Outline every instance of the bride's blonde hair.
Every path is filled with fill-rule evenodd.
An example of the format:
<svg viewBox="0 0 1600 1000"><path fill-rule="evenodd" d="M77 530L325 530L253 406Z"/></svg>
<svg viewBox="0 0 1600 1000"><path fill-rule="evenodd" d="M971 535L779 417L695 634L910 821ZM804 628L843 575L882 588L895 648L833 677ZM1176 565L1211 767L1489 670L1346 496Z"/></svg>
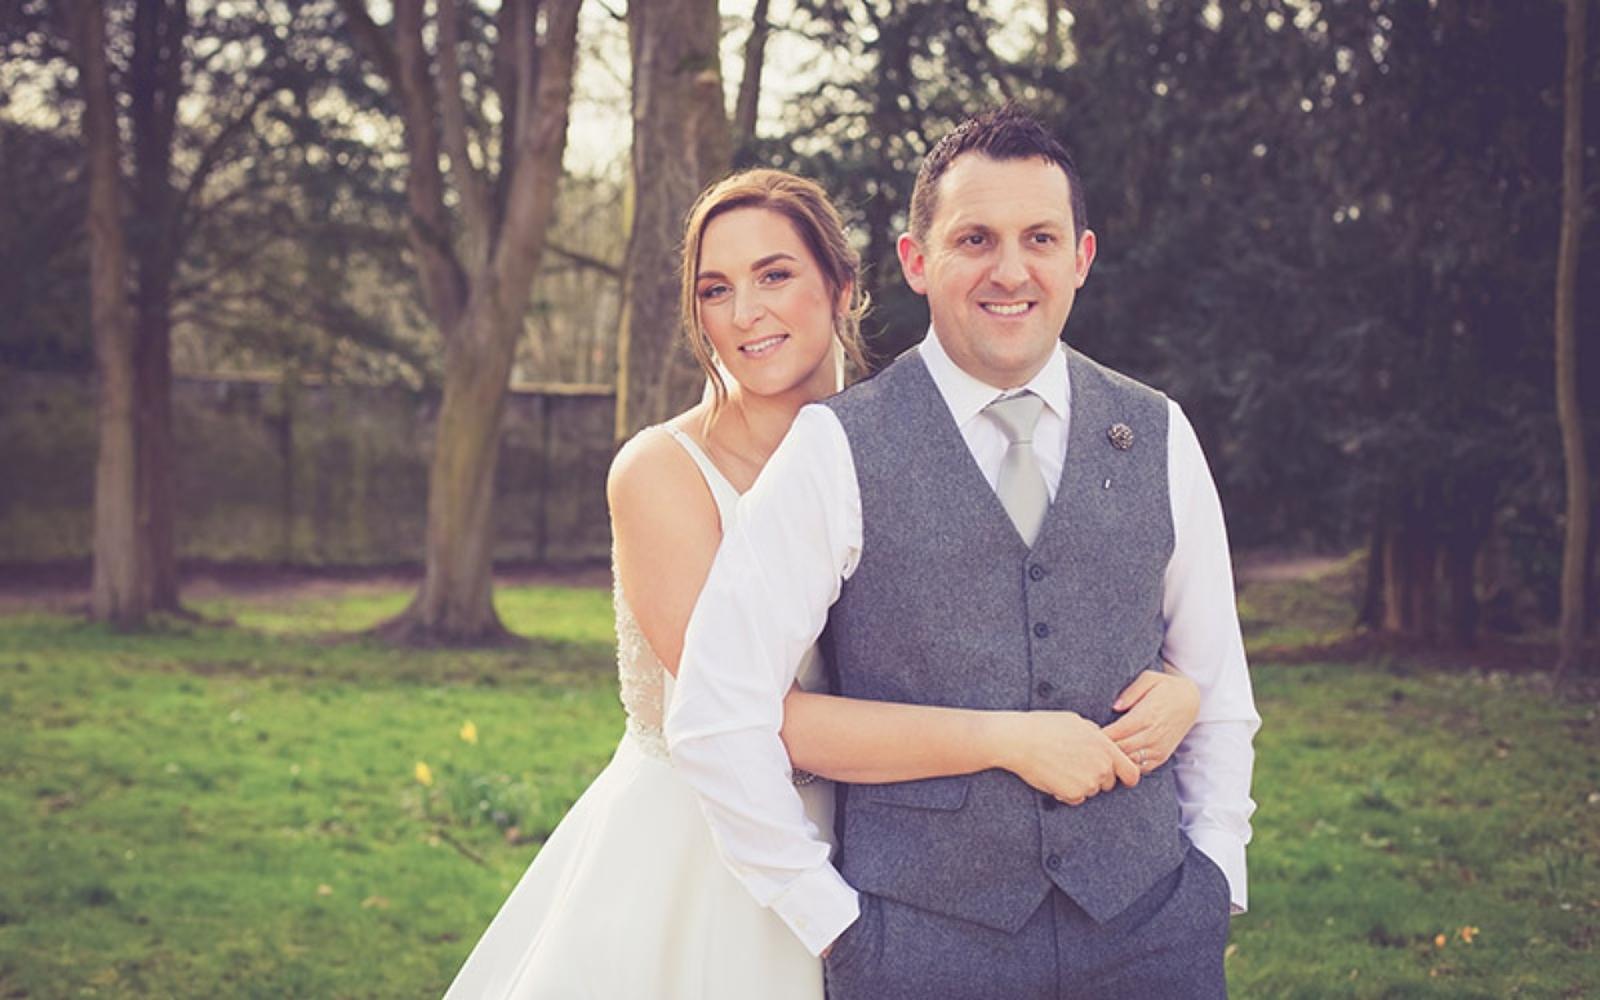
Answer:
<svg viewBox="0 0 1600 1000"><path fill-rule="evenodd" d="M860 333L860 321L868 306L860 282L860 256L849 244L841 218L821 187L811 181L777 169L761 168L738 172L708 187L692 206L686 222L682 271L681 311L683 327L693 354L705 374L717 409L726 401L729 391L700 318L696 281L705 229L714 218L738 208L763 208L784 216L796 229L821 271L831 302L838 302L845 288L851 289L844 309L834 317L834 334L844 353L860 373L868 370Z"/></svg>

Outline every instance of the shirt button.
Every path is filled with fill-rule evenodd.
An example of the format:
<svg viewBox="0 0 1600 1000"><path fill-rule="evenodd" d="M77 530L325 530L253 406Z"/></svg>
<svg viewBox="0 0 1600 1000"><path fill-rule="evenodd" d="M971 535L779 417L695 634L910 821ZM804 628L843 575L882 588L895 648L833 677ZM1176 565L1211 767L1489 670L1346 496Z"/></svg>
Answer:
<svg viewBox="0 0 1600 1000"><path fill-rule="evenodd" d="M1036 637L1041 639L1046 638L1050 635L1050 627L1045 623L1041 622L1035 624L1033 628L1033 632Z"/></svg>
<svg viewBox="0 0 1600 1000"><path fill-rule="evenodd" d="M1039 564L1035 563L1029 567L1028 574L1030 579L1036 582L1042 580L1047 574L1046 568Z"/></svg>
<svg viewBox="0 0 1600 1000"><path fill-rule="evenodd" d="M1039 681L1036 686L1036 692L1040 698L1049 698L1054 692L1054 687L1052 683L1047 681Z"/></svg>
<svg viewBox="0 0 1600 1000"><path fill-rule="evenodd" d="M1053 871L1059 870L1061 866L1062 860L1059 855L1052 853L1046 859L1045 863L1047 868Z"/></svg>
<svg viewBox="0 0 1600 1000"><path fill-rule="evenodd" d="M1046 793L1041 793L1041 806L1046 811L1052 811L1060 806L1059 801L1052 796Z"/></svg>

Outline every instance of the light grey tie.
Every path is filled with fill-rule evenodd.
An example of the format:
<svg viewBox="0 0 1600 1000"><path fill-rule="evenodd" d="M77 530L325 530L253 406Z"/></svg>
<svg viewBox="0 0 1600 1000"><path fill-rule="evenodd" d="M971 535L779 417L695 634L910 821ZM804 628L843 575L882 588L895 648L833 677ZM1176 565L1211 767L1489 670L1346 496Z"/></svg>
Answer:
<svg viewBox="0 0 1600 1000"><path fill-rule="evenodd" d="M1017 395L990 403L985 410L996 422L1008 439L1009 444L1000 464L995 492L1025 543L1032 547L1049 504L1048 490L1033 447L1034 430L1044 405L1043 399L1034 393L1026 391Z"/></svg>

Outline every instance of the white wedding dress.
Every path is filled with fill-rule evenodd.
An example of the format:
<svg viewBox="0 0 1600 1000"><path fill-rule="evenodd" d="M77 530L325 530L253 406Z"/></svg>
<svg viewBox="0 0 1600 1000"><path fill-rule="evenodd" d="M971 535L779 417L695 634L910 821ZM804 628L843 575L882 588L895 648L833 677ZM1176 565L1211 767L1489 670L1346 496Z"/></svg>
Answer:
<svg viewBox="0 0 1600 1000"><path fill-rule="evenodd" d="M648 646L619 586L614 591L621 696L626 712L626 730L612 759L557 826L480 939L445 995L451 1000L822 1000L822 966L773 912L758 905L720 861L695 796L670 766L662 729L663 707L670 702L672 679ZM735 515L738 494L695 443L676 428L666 428L697 463L714 495L725 531ZM832 837L833 785L821 780L799 787L808 815L826 838ZM800 672L802 687L820 685L820 662L813 649Z"/></svg>

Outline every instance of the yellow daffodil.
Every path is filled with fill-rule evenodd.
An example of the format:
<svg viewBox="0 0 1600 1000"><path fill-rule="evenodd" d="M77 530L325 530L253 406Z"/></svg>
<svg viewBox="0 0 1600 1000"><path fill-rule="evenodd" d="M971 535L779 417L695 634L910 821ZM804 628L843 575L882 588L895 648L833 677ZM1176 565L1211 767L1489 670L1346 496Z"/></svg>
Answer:
<svg viewBox="0 0 1600 1000"><path fill-rule="evenodd" d="M425 762L419 761L415 764L414 771L414 775L417 782L424 786L432 787L434 780L431 768Z"/></svg>
<svg viewBox="0 0 1600 1000"><path fill-rule="evenodd" d="M462 725L459 734L460 738L465 742L475 745L478 743L478 733L477 728L473 722L469 720Z"/></svg>

